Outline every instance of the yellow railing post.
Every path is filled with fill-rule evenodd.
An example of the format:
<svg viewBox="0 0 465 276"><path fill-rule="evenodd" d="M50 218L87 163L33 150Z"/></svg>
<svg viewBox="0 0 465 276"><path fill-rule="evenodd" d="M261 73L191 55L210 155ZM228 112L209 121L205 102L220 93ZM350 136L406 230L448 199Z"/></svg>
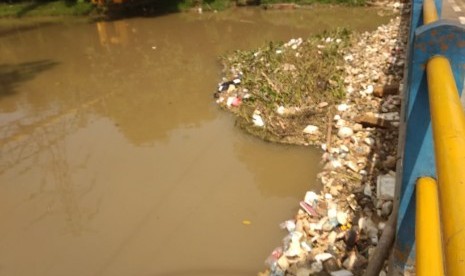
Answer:
<svg viewBox="0 0 465 276"><path fill-rule="evenodd" d="M458 276L465 276L465 116L449 61L443 56L434 56L428 61L426 66L430 109L433 132L434 147L439 188L439 201L441 220L443 249L445 254L445 275ZM438 20L438 16L434 0L425 0L423 6L423 19L425 25ZM425 253L417 251L417 255ZM420 251L427 250L419 248Z"/></svg>
<svg viewBox="0 0 465 276"><path fill-rule="evenodd" d="M444 276L443 254L441 238L440 221L437 184L435 180L429 177L423 177L417 180L416 189L416 228L415 232L416 246L416 275L421 276Z"/></svg>
<svg viewBox="0 0 465 276"><path fill-rule="evenodd" d="M446 274L453 276L465 276L465 117L449 61L445 57L435 56L427 62L427 75L430 109L433 131L436 165L439 187L439 197L443 235L443 243L445 255Z"/></svg>
<svg viewBox="0 0 465 276"><path fill-rule="evenodd" d="M434 0L425 0L423 4L423 20L424 24L428 24L438 20L438 16L437 11Z"/></svg>

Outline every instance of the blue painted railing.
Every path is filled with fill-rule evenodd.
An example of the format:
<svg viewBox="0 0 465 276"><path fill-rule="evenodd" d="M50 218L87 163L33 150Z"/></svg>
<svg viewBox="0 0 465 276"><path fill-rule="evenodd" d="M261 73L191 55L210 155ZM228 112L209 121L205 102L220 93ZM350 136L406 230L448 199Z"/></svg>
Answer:
<svg viewBox="0 0 465 276"><path fill-rule="evenodd" d="M415 184L419 177L428 176L436 178L436 168L433 143L430 110L426 77L426 62L435 55L441 55L449 59L459 94L462 90L465 70L465 29L460 25L449 21L441 20L423 26L423 1L414 1L412 6L407 62L407 72L405 80L403 118L405 127L401 133L405 133L401 155L401 170L398 178L400 182L399 195L399 202L396 237L392 258L394 274L403 274L410 270L414 270L415 264ZM435 0L440 19L442 5L441 0Z"/></svg>

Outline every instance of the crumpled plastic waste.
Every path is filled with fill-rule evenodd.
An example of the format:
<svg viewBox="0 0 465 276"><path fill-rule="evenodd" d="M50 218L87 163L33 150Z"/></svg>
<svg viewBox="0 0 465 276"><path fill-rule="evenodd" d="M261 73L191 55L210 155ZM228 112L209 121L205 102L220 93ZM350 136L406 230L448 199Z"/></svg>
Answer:
<svg viewBox="0 0 465 276"><path fill-rule="evenodd" d="M231 84L236 86L240 84L241 82L242 75L237 75L234 79L220 83L218 85L218 92L222 92L227 90Z"/></svg>
<svg viewBox="0 0 465 276"><path fill-rule="evenodd" d="M257 110L255 110L252 116L252 120L255 126L260 127L264 127L265 125L265 123L260 115L260 112Z"/></svg>

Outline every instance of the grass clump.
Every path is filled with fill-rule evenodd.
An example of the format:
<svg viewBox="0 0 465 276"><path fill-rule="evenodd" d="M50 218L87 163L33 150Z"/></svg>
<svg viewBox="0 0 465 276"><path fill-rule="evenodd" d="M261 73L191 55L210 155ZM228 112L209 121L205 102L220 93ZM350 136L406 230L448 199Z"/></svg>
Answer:
<svg viewBox="0 0 465 276"><path fill-rule="evenodd" d="M223 91L216 93L220 105L230 110L238 116L239 125L267 140L298 144L307 144L322 138L323 132L307 135L302 132L305 127L310 124L324 129L327 119L329 106L344 97L344 86L343 53L350 45L350 32L345 29L341 29L304 40L300 39L293 39L286 43L269 43L265 46L253 51L236 51L221 58L225 74L225 82L222 86ZM253 119L257 114L264 120L264 126L258 128ZM236 78L236 83L230 82Z"/></svg>
<svg viewBox="0 0 465 276"><path fill-rule="evenodd" d="M344 4L352 6L360 6L365 5L367 1L365 0L262 0L259 2L263 5L267 5L285 3L293 3L299 5L308 5L317 3L328 4Z"/></svg>
<svg viewBox="0 0 465 276"><path fill-rule="evenodd" d="M183 0L185 1L180 1L178 5L178 9L181 11L185 11L195 7L202 7L203 10L220 11L224 10L230 7L235 5L235 1L227 0Z"/></svg>
<svg viewBox="0 0 465 276"><path fill-rule="evenodd" d="M183 0L178 2L178 9L182 11L188 10L192 8L196 8L200 7L204 10L209 11L207 10L213 11L214 10L221 11L233 6L260 5L264 7L270 7L275 4L288 4L305 5L309 5L317 3L328 4L338 4L356 6L361 6L366 4L366 0Z"/></svg>

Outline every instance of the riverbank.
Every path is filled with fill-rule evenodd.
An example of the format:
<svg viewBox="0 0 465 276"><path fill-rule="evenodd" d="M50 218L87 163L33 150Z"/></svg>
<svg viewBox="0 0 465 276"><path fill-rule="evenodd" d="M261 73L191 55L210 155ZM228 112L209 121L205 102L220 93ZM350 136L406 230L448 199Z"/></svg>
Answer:
<svg viewBox="0 0 465 276"><path fill-rule="evenodd" d="M271 141L307 145L316 145L323 149L322 160L324 167L317 180L323 187L323 191L308 191L300 205L300 209L294 218L280 225L289 232L282 245L275 249L267 260L270 269L260 275L306 275L320 273L324 275L362 275L368 263L374 256L376 247L393 211L397 154L397 145L403 75L409 8L399 3L389 3L390 7L397 13L397 17L374 31L352 36L347 39L334 34L308 39L295 38L284 44L271 44L255 51L236 53L223 59L226 78L220 85L216 95L218 104L238 116L239 125L251 133ZM332 72L338 72L336 79L329 75L316 75L320 72L305 62L303 66L299 63L308 59L317 60L321 58L317 63L329 66ZM315 90L309 94L296 93L305 81L313 81ZM300 95L299 101L288 104L289 95ZM308 92L308 86L301 89ZM290 87L290 92L283 91ZM292 80L298 80L296 85ZM386 273L386 268L380 273Z"/></svg>
<svg viewBox="0 0 465 276"><path fill-rule="evenodd" d="M80 1L72 2L62 1L36 2L32 1L30 2L8 3L0 3L0 18L11 18L32 17L43 17L66 16L86 16L95 10L95 6L91 3L86 1Z"/></svg>
<svg viewBox="0 0 465 276"><path fill-rule="evenodd" d="M208 1L190 0L184 0L180 1L178 5L179 9L183 11L191 9L199 9L209 11L222 10L233 7L240 6L246 6L257 5L261 6L266 9L294 9L307 6L310 6L314 4L337 4L355 6L361 6L365 5L369 1L363 0L212 0Z"/></svg>
<svg viewBox="0 0 465 276"><path fill-rule="evenodd" d="M93 2L84 0L72 1L58 0L60 1L30 1L6 3L0 3L0 18L44 17L65 16L91 16L91 19L100 18L105 15L115 12L119 15L125 11L131 16L135 14L141 14L145 15L169 13L174 12L187 12L191 11L198 12L215 12L235 7L250 6L261 6L266 9L293 9L307 7L316 4L335 4L355 6L362 6L368 3L366 0L260 0L189 0L167 1L154 1L150 2L144 1L122 1L117 4L106 5L100 7Z"/></svg>

